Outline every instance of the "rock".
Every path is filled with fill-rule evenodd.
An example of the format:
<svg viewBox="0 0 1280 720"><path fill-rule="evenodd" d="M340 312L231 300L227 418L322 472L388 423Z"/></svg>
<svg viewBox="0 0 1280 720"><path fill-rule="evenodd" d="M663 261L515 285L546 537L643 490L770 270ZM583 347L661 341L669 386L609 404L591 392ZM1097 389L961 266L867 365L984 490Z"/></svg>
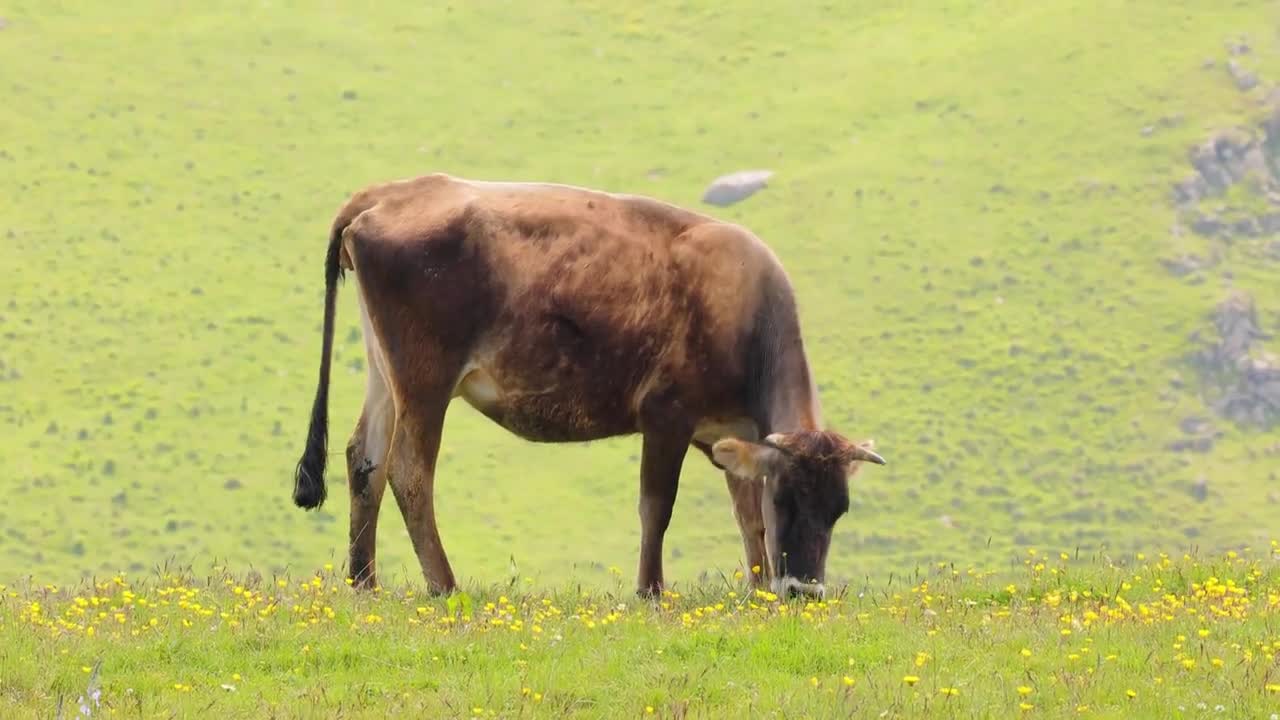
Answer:
<svg viewBox="0 0 1280 720"><path fill-rule="evenodd" d="M1211 189L1203 177L1197 173L1173 185L1173 196L1174 202L1183 205L1193 205L1209 195Z"/></svg>
<svg viewBox="0 0 1280 720"><path fill-rule="evenodd" d="M1207 497L1207 477L1201 474L1193 483L1191 490L1192 496L1199 502L1204 502Z"/></svg>
<svg viewBox="0 0 1280 720"><path fill-rule="evenodd" d="M1218 306L1214 323L1221 338L1218 350L1218 358L1221 365L1235 367L1248 352L1253 341L1264 337L1257 324L1257 315L1252 296L1242 291L1234 291Z"/></svg>
<svg viewBox="0 0 1280 720"><path fill-rule="evenodd" d="M1180 256L1172 258L1162 258L1160 261L1167 271L1176 277L1182 277L1191 273L1207 269L1213 264L1194 254L1185 254Z"/></svg>
<svg viewBox="0 0 1280 720"><path fill-rule="evenodd" d="M1177 440L1166 445L1166 449L1172 452L1186 452L1207 453L1212 450L1214 442L1213 438L1209 437L1197 437L1197 438Z"/></svg>
<svg viewBox="0 0 1280 720"><path fill-rule="evenodd" d="M243 487L243 484L237 479L228 479L224 484L224 489L229 490L237 490Z"/></svg>
<svg viewBox="0 0 1280 720"><path fill-rule="evenodd" d="M1245 217L1235 220L1230 226L1232 234L1247 237L1256 237L1262 232L1261 225L1256 217Z"/></svg>
<svg viewBox="0 0 1280 720"><path fill-rule="evenodd" d="M1265 133L1270 145L1280 141L1280 87L1276 87L1267 98L1268 113L1261 123L1261 128Z"/></svg>
<svg viewBox="0 0 1280 720"><path fill-rule="evenodd" d="M1152 135L1155 131L1155 126L1148 125L1141 128L1140 135L1144 137L1148 137Z"/></svg>
<svg viewBox="0 0 1280 720"><path fill-rule="evenodd" d="M1226 42L1226 48L1228 53L1233 56L1240 56L1248 54L1252 51L1247 41L1247 38L1242 37L1235 40Z"/></svg>
<svg viewBox="0 0 1280 720"><path fill-rule="evenodd" d="M1190 435L1205 435L1213 432L1213 428L1210 422L1205 418L1198 416L1187 416L1179 423L1179 427L1183 433Z"/></svg>
<svg viewBox="0 0 1280 720"><path fill-rule="evenodd" d="M1269 172L1263 150L1251 133L1241 129L1230 129L1217 132L1206 142L1192 148L1189 154L1189 161L1207 185L1212 194L1217 194L1251 174L1269 177Z"/></svg>
<svg viewBox="0 0 1280 720"><path fill-rule="evenodd" d="M1251 296L1241 291L1233 291L1217 308L1214 321L1219 337L1217 344L1203 349L1193 357L1206 383L1210 385L1216 398L1212 406L1219 415L1239 424L1256 426L1265 429L1280 421L1280 359L1270 354L1253 355L1257 341L1269 339L1258 325L1258 315Z"/></svg>
<svg viewBox="0 0 1280 720"><path fill-rule="evenodd" d="M1216 61L1212 58L1206 58L1202 63L1202 69L1213 69L1216 65Z"/></svg>
<svg viewBox="0 0 1280 720"><path fill-rule="evenodd" d="M721 176L712 181L704 193L702 201L708 204L721 207L729 206L744 200L767 186L767 181L773 176L773 172L769 170L745 170Z"/></svg>
<svg viewBox="0 0 1280 720"><path fill-rule="evenodd" d="M341 98L344 100L350 101L358 99L358 95L356 91L351 89L343 91Z"/></svg>
<svg viewBox="0 0 1280 720"><path fill-rule="evenodd" d="M1218 218L1214 215L1201 213L1191 223L1191 229L1197 234L1209 237L1216 237L1224 232L1226 225Z"/></svg>
<svg viewBox="0 0 1280 720"><path fill-rule="evenodd" d="M1258 78L1255 73L1243 67L1234 60L1229 60L1226 65L1228 72L1232 78L1238 90L1245 92L1251 90L1258 85Z"/></svg>

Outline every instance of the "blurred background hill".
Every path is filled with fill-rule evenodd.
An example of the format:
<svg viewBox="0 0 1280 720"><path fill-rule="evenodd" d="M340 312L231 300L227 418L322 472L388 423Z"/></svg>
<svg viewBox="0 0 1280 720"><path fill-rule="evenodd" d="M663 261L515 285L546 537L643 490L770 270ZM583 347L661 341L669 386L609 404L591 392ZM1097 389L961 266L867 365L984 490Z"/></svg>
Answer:
<svg viewBox="0 0 1280 720"><path fill-rule="evenodd" d="M181 6L133 0L120 3L10 3L0 29L0 231L8 267L0 293L0 577L65 582L86 574L144 570L166 560L269 571L343 562L347 516L342 462L331 464L331 501L318 513L291 506L291 473L303 443L319 354L324 245L331 216L349 193L371 182L437 171L468 177L551 181L650 195L748 225L775 249L792 275L828 422L853 437L873 437L890 464L858 476L851 513L838 524L829 572L856 582L938 560L998 567L1019 547L1164 551L1264 544L1278 533L1280 450L1280 307L1280 16L1270 2L858 2L737 6L668 0L632 6L609 2L339 3L239 2ZM443 539L462 581L524 576L609 582L611 566L632 577L639 539L637 439L558 447L523 443L458 402L450 412L437 488ZM691 454L667 542L669 580L736 567L741 549L722 476ZM340 452L357 416L366 372L352 282L340 294L330 444ZM765 190L725 208L700 201L713 177L755 167L774 172ZM383 573L419 580L399 514L389 499L379 545Z"/></svg>

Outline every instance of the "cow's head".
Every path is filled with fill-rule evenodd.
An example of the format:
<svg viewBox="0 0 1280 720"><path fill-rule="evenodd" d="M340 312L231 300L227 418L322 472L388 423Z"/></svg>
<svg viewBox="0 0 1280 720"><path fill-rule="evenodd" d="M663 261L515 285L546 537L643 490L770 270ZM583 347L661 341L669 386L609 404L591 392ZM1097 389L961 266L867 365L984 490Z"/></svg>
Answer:
<svg viewBox="0 0 1280 720"><path fill-rule="evenodd" d="M833 432L802 431L770 434L760 443L731 439L720 440L711 448L714 461L730 473L761 484L762 511L772 589L779 594L799 593L823 596L826 559L835 523L849 508L849 480L864 461L885 464L884 459L874 452L872 440L854 443Z"/></svg>

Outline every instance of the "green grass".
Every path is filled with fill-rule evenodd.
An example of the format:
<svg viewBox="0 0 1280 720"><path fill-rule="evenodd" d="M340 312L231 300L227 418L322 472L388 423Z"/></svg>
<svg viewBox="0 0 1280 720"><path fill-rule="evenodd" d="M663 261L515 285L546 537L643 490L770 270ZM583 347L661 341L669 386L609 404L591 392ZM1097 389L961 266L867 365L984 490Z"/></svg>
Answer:
<svg viewBox="0 0 1280 720"><path fill-rule="evenodd" d="M856 589L823 602L785 602L732 579L641 602L620 577L612 589L541 591L519 576L445 599L404 588L355 593L330 571L291 577L236 577L219 570L200 577L175 571L137 579L118 576L67 588L33 586L0 590L0 712L5 718L50 717L60 698L74 715L78 698L100 689L98 717L644 717L993 717L1263 717L1280 710L1279 642L1275 626L1280 600L1280 568L1273 549L1212 557L1026 555L1020 569L995 574L952 563Z"/></svg>
<svg viewBox="0 0 1280 720"><path fill-rule="evenodd" d="M749 225L775 248L792 274L829 423L855 437L874 437L891 464L860 474L850 515L838 525L830 572L854 583L951 557L998 567L1019 544L1118 549L1226 548L1272 536L1276 508L1266 498L1277 436L1227 426L1211 454L1171 454L1179 417L1204 411L1192 388L1171 391L1167 382L1224 287L1216 274L1199 286L1169 276L1156 259L1206 242L1173 236L1169 186L1188 172L1185 149L1222 125L1255 122L1266 87L1240 94L1223 71L1225 39L1248 33L1254 51L1240 60L1266 78L1280 78L1274 7L1265 2L858 2L720 9L709 3L525 3L381 4L373 8L281 2L169 6L137 0L116 4L18 1L7 6L0 43L0 231L9 267L0 297L0 489L0 577L73 581L85 574L148 569L164 559L272 571L342 562L347 520L340 466L327 507L307 515L290 506L291 472L302 445L318 360L324 242L331 216L347 194L368 183L437 170L472 177L562 181L696 204L706 181L723 171L766 166L778 173L770 189L718 215ZM584 446L539 446L516 440L459 403L449 417L437 492L444 541L462 580L486 584L506 575L511 561L544 584L610 585L610 565L633 575L638 537L638 442L626 438ZM741 551L723 480L703 459L690 455L668 542L668 577L682 584L734 568ZM339 450L355 422L365 378L351 284L341 292L330 437ZM1257 297L1267 327L1280 329L1277 269L1235 247L1222 267ZM419 578L400 519L389 502L379 556L388 579ZM1209 500L1198 504L1186 490L1201 473L1209 477ZM1178 114L1184 121L1144 137L1141 128Z"/></svg>

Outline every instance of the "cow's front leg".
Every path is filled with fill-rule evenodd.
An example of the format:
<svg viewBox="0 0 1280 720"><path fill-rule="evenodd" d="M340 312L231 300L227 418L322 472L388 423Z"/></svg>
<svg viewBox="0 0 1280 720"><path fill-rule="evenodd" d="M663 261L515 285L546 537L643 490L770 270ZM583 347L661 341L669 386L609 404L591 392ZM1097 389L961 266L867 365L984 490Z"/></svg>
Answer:
<svg viewBox="0 0 1280 720"><path fill-rule="evenodd" d="M742 537L746 561L746 568L751 580L752 586L758 588L769 586L770 573L765 540L765 527L761 505L763 489L759 481L736 476L726 471L726 479L733 503L733 513L738 523Z"/></svg>
<svg viewBox="0 0 1280 720"><path fill-rule="evenodd" d="M681 467L690 442L689 435L646 433L644 437L641 464L641 487L639 509L642 531L637 587L637 592L643 597L654 597L660 595L664 587L662 552L664 535L669 525L677 492Z"/></svg>

